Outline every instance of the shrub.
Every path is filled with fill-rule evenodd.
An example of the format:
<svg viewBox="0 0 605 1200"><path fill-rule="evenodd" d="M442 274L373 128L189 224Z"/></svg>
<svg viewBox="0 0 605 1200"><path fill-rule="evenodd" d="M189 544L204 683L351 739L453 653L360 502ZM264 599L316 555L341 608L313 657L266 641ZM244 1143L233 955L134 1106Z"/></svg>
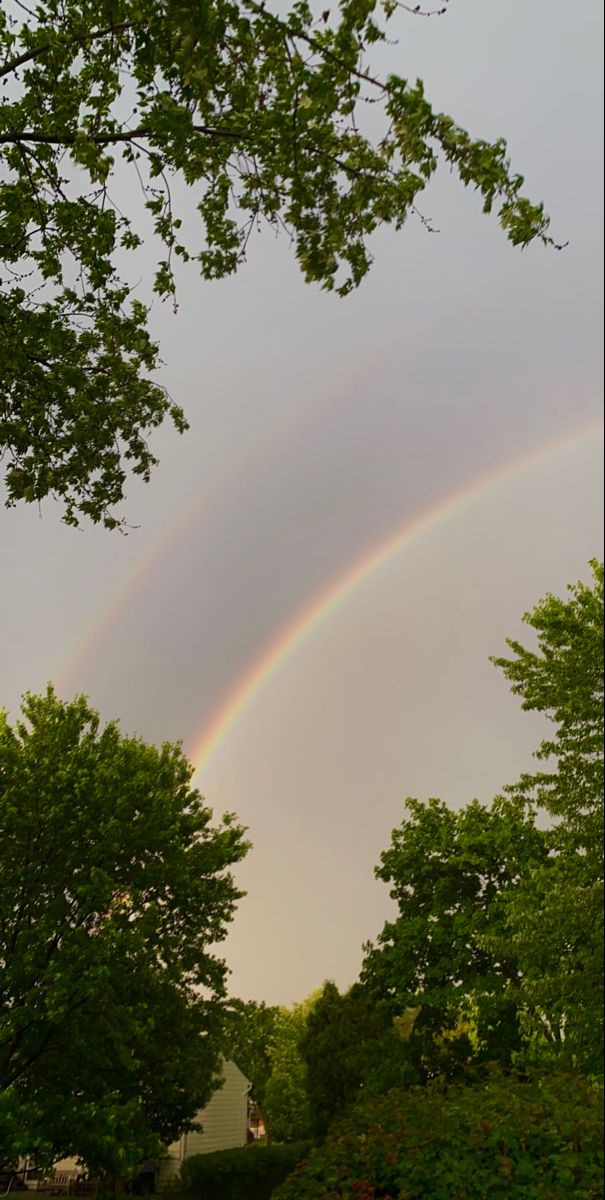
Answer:
<svg viewBox="0 0 605 1200"><path fill-rule="evenodd" d="M570 1200L595 1200L603 1195L602 1182L603 1162L602 1087L584 1079L561 1077L529 1080L500 1074L473 1086L435 1084L362 1099L342 1122L334 1126L326 1141L275 1193L275 1200L379 1200L493 1200Z"/></svg>
<svg viewBox="0 0 605 1200"><path fill-rule="evenodd" d="M255 1143L244 1147L195 1155L185 1161L182 1166L177 1187L194 1200L270 1200L273 1190L283 1182L309 1151L310 1142L285 1144Z"/></svg>

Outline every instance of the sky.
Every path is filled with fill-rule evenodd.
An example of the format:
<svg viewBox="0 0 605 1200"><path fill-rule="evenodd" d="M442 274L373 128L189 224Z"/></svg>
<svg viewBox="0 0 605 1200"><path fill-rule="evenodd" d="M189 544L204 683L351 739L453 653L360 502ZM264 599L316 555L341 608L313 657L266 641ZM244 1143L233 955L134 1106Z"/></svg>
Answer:
<svg viewBox="0 0 605 1200"><path fill-rule="evenodd" d="M373 272L354 295L342 301L303 283L286 240L262 234L252 245L248 262L235 279L206 284L190 269L179 276L178 312L156 303L151 321L162 348L163 382L186 411L192 428L182 439L166 427L152 442L161 462L150 485L132 484L124 507L129 534L63 526L58 506L0 510L2 663L0 701L14 716L22 693L53 681L62 697L84 691L102 715L154 742L181 739L197 768L195 780L216 814L234 810L249 829L254 848L237 874L247 892L224 947L234 995L290 1005L329 978L346 988L359 972L363 941L376 937L391 910L388 894L372 873L409 796L440 796L456 808L476 797L486 802L529 765L543 726L521 710L488 658L522 631L521 617L543 594L589 576L588 559L602 554L602 317L601 6L596 3L453 0L447 17L427 21L400 14L400 44L383 49L381 66L424 79L428 97L478 137L505 136L531 197L544 200L565 251L514 250L474 196L443 170L426 194L423 209L440 231L433 235L412 220L400 234L383 230L375 236Z"/></svg>

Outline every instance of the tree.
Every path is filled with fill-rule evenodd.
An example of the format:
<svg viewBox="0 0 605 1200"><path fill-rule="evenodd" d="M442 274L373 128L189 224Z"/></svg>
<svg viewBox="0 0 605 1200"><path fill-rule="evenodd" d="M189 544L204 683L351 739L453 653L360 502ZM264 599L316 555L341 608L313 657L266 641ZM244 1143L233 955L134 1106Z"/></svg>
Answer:
<svg viewBox="0 0 605 1200"><path fill-rule="evenodd" d="M486 940L503 932L506 919L506 899L522 877L546 858L545 839L523 801L515 798L498 798L488 810L476 801L456 813L439 800L406 800L407 816L393 832L390 846L383 854L375 875L391 885L390 892L398 907L398 917L386 923L375 944L367 944L361 979L369 994L389 1003L393 1016L408 1014L407 1053L425 1074L454 1073L475 1060L499 1060L507 1063L519 1043L518 1004L509 984L520 977L515 954L499 939L496 949Z"/></svg>
<svg viewBox="0 0 605 1200"><path fill-rule="evenodd" d="M394 834L375 874L389 884L400 915L386 924L375 945L367 946L361 981L369 992L412 1021L407 1054L428 1075L467 1071L483 1060L532 1062L587 1072L602 1073L603 1021L603 565L593 561L593 585L574 584L566 601L549 595L524 619L537 633L537 649L528 649L515 639L508 642L514 657L496 659L527 708L547 715L556 730L542 741L536 755L549 769L525 775L487 810L476 802L456 814L440 801L407 800L408 815ZM546 831L534 824L538 809L551 821Z"/></svg>
<svg viewBox="0 0 605 1200"><path fill-rule="evenodd" d="M271 1055L279 1009L261 1002L232 999L226 1014L224 1041L224 1050L225 1056L235 1061L252 1084L251 1097L262 1109L266 1086L272 1070Z"/></svg>
<svg viewBox="0 0 605 1200"><path fill-rule="evenodd" d="M45 1163L64 1155L80 1155L92 1169L126 1174L185 1129L213 1091L220 1046L225 966L210 948L224 937L239 895L228 869L247 852L242 830L229 815L213 827L212 814L190 784L192 769L177 745L157 748L121 734L115 723L101 728L99 718L83 697L63 704L50 689L44 696L26 696L21 720L12 727L4 716L0 724L0 1140L5 1158L24 1152Z"/></svg>
<svg viewBox="0 0 605 1200"><path fill-rule="evenodd" d="M514 657L493 659L503 670L526 709L544 713L555 727L552 735L543 739L535 756L551 769L524 775L511 791L522 800L539 804L551 818L548 860L530 872L509 902L506 938L520 961L526 1033L533 1053L589 1071L602 1071L603 1051L603 645L603 563L592 561L593 583L570 585L568 600L548 595L523 619L537 634L537 649L526 649L518 640L508 640Z"/></svg>
<svg viewBox="0 0 605 1200"><path fill-rule="evenodd" d="M592 559L593 583L589 585L579 582L569 587L570 598L566 600L549 594L523 619L537 634L537 650L528 650L517 640L507 639L514 658L495 657L492 661L503 670L511 684L513 693L521 697L523 710L542 712L555 726L555 733L543 739L536 753L536 758L550 765L550 770L524 775L512 791L542 807L556 821L551 838L554 849L577 857L578 866L585 863L589 870L603 868L603 816L604 765L603 760L604 714L603 710L604 658L603 642L604 578L603 563Z"/></svg>
<svg viewBox="0 0 605 1200"><path fill-rule="evenodd" d="M324 1135L335 1115L346 1108L357 1093L363 1077L363 1054L369 1015L366 1004L355 1002L355 995L341 995L335 984L329 980L324 986L314 1006L308 1015L305 1030L300 1042L300 1050L306 1066L306 1086L314 1134Z"/></svg>
<svg viewBox="0 0 605 1200"><path fill-rule="evenodd" d="M304 0L284 15L271 11L264 0L211 0L201 8L192 0L39 0L33 6L12 0L0 12L0 77L5 88L0 113L0 157L4 179L0 200L0 395L0 446L5 450L8 504L59 496L71 524L83 516L114 526L128 469L147 479L155 461L146 437L168 415L180 431L187 426L182 411L152 379L159 352L148 333L146 305L128 298L128 283L118 275L118 262L142 243L142 215L123 214L115 199L115 182L126 171L162 245L153 287L161 297L174 295L174 260L195 260L208 280L234 272L244 259L250 234L261 224L288 229L304 278L344 294L359 283L371 265L367 237L383 222L401 228L441 159L481 193L485 211L495 208L512 243L550 242L545 211L522 196L522 177L511 172L505 141L474 140L448 116L431 108L420 81L409 83L395 73L377 78L368 57L374 43L386 40L386 23L398 9L419 10L398 0L342 0L335 18L328 9L318 19ZM173 203L169 180L176 175L194 191L202 229L186 240ZM379 104L383 129L373 138L365 131L364 103Z"/></svg>
<svg viewBox="0 0 605 1200"><path fill-rule="evenodd" d="M299 1046L306 1069L305 1085L311 1116L311 1128L315 1136L324 1136L334 1119L353 1104L362 1085L373 1087L379 1075L379 1088L384 1091L384 1062L398 1056L401 1040L398 1036L388 1007L376 1002L359 984L355 984L343 995L332 981L327 981L309 1013Z"/></svg>
<svg viewBox="0 0 605 1200"><path fill-rule="evenodd" d="M312 1136L313 1124L307 1089L307 1072L300 1045L305 1032L308 1016L317 998L317 993L313 992L306 1000L289 1008L280 1008L275 1023L273 1040L270 1051L271 1074L266 1084L263 1109L268 1136L273 1142L295 1142Z"/></svg>

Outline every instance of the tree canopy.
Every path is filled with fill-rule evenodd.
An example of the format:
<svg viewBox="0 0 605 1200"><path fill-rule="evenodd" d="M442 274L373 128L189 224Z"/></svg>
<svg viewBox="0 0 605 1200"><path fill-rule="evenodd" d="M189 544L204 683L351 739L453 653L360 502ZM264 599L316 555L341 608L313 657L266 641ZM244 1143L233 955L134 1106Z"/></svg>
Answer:
<svg viewBox="0 0 605 1200"><path fill-rule="evenodd" d="M515 956L499 943L493 950L488 939L505 929L507 896L547 855L544 836L521 801L500 797L488 810L477 801L455 813L443 801L406 800L406 817L393 832L391 845L383 854L375 875L387 883L399 909L395 920L387 922L374 945L367 945L361 980L372 995L388 1002L395 1017L411 1010L415 1013L410 1049L427 1075L446 1072L474 1057L508 1060L519 1044L517 1007L509 985L519 977Z"/></svg>
<svg viewBox="0 0 605 1200"><path fill-rule="evenodd" d="M542 741L536 755L549 769L526 775L510 790L523 801L540 804L552 821L547 838L550 854L545 862L525 876L508 901L506 941L519 961L526 1037L533 1054L589 1071L603 1071L603 861L604 595L603 562L592 561L593 582L570 585L568 598L547 595L524 620L535 633L537 646L528 649L517 640L508 641L514 657L493 660L503 670L526 709L545 713L554 728Z"/></svg>
<svg viewBox="0 0 605 1200"><path fill-rule="evenodd" d="M218 825L191 782L192 769L177 746L155 747L121 734L115 723L104 726L83 698L65 704L50 692L25 698L22 719L12 727L4 716L0 721L0 1139L5 1161L18 1153L34 1155L40 1164L67 1155L78 1155L93 1169L126 1174L185 1129L213 1091L221 1040L225 966L212 948L223 939L239 896L229 870L247 851L242 829L229 815Z"/></svg>
<svg viewBox="0 0 605 1200"><path fill-rule="evenodd" d="M513 693L521 697L524 710L545 713L555 730L542 740L535 756L551 769L523 775L513 791L542 807L556 821L551 841L559 850L579 854L579 860L603 866L604 719L603 704L604 670L603 630L604 590L603 562L591 560L592 582L570 585L567 599L548 594L523 620L535 633L537 646L529 649L516 639L507 639L513 658L497 657L493 660L511 683Z"/></svg>
<svg viewBox="0 0 605 1200"><path fill-rule="evenodd" d="M225 1057L233 1059L251 1083L251 1099L263 1108L266 1086L272 1070L271 1052L273 1045L276 1025L280 1011L278 1007L252 1000L246 1001L235 998L230 1001L225 1017L224 1049Z"/></svg>
<svg viewBox="0 0 605 1200"><path fill-rule="evenodd" d="M319 15L303 0L284 13L255 0L117 0L9 0L0 13L0 160L3 179L0 200L0 449L5 455L8 504L59 497L68 523L86 517L114 526L129 470L147 480L155 460L146 438L168 416L182 432L185 415L153 378L159 351L148 333L146 301L130 297L123 261L142 244L145 209L160 252L152 288L161 298L174 295L174 261L194 259L207 280L234 272L245 258L249 238L261 225L287 230L305 278L344 295L360 282L370 267L369 235L382 223L400 228L411 214L419 217L418 200L441 160L480 193L485 211L493 210L514 245L550 240L545 210L522 195L523 178L511 170L505 141L476 139L429 102L421 81L373 71L372 46L393 37L395 14L421 11L398 0L346 0ZM201 227L186 239L169 185L176 176L192 191ZM116 196L117 183L126 177L143 210L124 212ZM363 114L373 104L371 123Z"/></svg>
<svg viewBox="0 0 605 1200"><path fill-rule="evenodd" d="M307 1070L301 1051L301 1041L305 1033L308 1017L318 997L318 992L312 992L305 1000L288 1008L280 1007L275 1021L273 1038L270 1050L271 1073L265 1085L263 1112L268 1135L271 1140L282 1142L293 1142L313 1136L313 1120L307 1083Z"/></svg>
<svg viewBox="0 0 605 1200"><path fill-rule="evenodd" d="M301 1055L306 1067L305 1084L311 1116L311 1129L316 1136L324 1136L334 1119L352 1104L361 1086L374 1088L379 1075L378 1087L385 1090L385 1059L391 1064L394 1058L399 1058L400 1042L389 1006L381 1003L358 983L342 994L332 981L327 981L307 1015L305 1027L299 1042ZM401 1074L398 1070L396 1080L401 1083Z"/></svg>
<svg viewBox="0 0 605 1200"><path fill-rule="evenodd" d="M454 813L441 801L407 800L405 815L375 873L388 884L399 909L397 919L387 922L375 944L367 947L361 976L364 987L398 1013L416 1013L406 1055L429 1075L465 1070L482 1061L551 1063L562 1068L601 1072L603 1049L603 564L592 561L593 581L571 585L567 599L547 595L524 619L535 634L534 648L509 639L512 658L494 658L527 709L546 714L555 729L541 741L535 755L547 769L525 774L487 809L476 802Z"/></svg>

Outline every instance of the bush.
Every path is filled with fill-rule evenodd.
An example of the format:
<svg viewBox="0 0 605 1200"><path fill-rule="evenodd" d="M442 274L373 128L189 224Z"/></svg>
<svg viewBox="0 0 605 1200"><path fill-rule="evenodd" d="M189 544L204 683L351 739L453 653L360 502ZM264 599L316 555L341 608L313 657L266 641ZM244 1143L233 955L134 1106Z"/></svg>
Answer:
<svg viewBox="0 0 605 1200"><path fill-rule="evenodd" d="M470 1086L440 1084L391 1092L385 1097L363 1098L343 1121L334 1127L323 1146L315 1151L276 1192L273 1200L426 1200L536 1200L596 1200L603 1195L603 1160L602 1087L584 1079L565 1077L529 1080L498 1073L482 1084Z"/></svg>
<svg viewBox="0 0 605 1200"><path fill-rule="evenodd" d="M195 1155L185 1161L182 1166L177 1188L195 1200L270 1200L273 1190L283 1182L309 1151L311 1142L285 1144L255 1143L245 1147Z"/></svg>

